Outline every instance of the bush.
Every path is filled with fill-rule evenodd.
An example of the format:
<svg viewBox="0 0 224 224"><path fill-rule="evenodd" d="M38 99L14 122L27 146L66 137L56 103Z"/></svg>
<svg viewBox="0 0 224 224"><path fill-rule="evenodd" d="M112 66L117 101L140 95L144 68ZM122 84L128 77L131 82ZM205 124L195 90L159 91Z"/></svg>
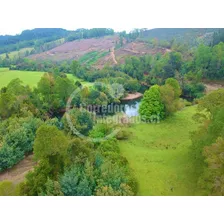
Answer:
<svg viewBox="0 0 224 224"><path fill-rule="evenodd" d="M127 140L130 136L131 133L127 130L126 129L123 129L119 130L120 131L116 134L116 138L119 140Z"/></svg>
<svg viewBox="0 0 224 224"><path fill-rule="evenodd" d="M91 113L84 109L81 110L77 109L73 109L66 113L68 113L69 114L65 114L62 119L62 122L64 126L65 131L72 134L73 135L77 135L78 133L71 129L71 125L79 132L84 135L87 135L92 128L93 128L94 122ZM70 120L68 123L67 116L69 116ZM70 122L72 123L69 123Z"/></svg>
<svg viewBox="0 0 224 224"><path fill-rule="evenodd" d="M183 106L189 107L187 106L192 106L192 102L185 100L186 99L181 99L181 102L185 105Z"/></svg>
<svg viewBox="0 0 224 224"><path fill-rule="evenodd" d="M179 84L177 80L173 78L168 78L167 80L166 78L165 85L167 85L171 86L174 92L174 96L175 98L179 98L181 94L181 89Z"/></svg>
<svg viewBox="0 0 224 224"><path fill-rule="evenodd" d="M124 85L125 90L129 91L130 92L134 92L134 93L138 91L139 91L140 87L140 85L138 81L139 80L132 79L127 81L126 81Z"/></svg>
<svg viewBox="0 0 224 224"><path fill-rule="evenodd" d="M16 164L24 158L24 154L23 152L18 150L14 150L14 149L7 145L3 145L3 146L0 151L0 172L6 170L4 169L10 168L14 165Z"/></svg>
<svg viewBox="0 0 224 224"><path fill-rule="evenodd" d="M0 150L0 171L2 171L13 166L23 159L26 154L30 153L33 149L33 145L36 133L37 128L41 125L42 122L38 119L30 118L26 118L28 119L24 119L16 120L18 119L13 119L4 123L1 128L3 129L0 132L4 133L2 146ZM8 125L7 128L3 126Z"/></svg>
<svg viewBox="0 0 224 224"><path fill-rule="evenodd" d="M62 131L58 130L57 127L53 126L46 125L42 125L37 131L36 137L34 143L34 155L37 160L49 158L49 157L57 155L65 156L66 155L69 143L67 138Z"/></svg>
<svg viewBox="0 0 224 224"><path fill-rule="evenodd" d="M89 136L92 138L103 138L110 134L112 131L112 127L111 125L98 123L98 124L95 125L93 129L93 130L90 131Z"/></svg>
<svg viewBox="0 0 224 224"><path fill-rule="evenodd" d="M61 177L59 183L60 181L61 189L62 191L65 196L91 196L93 193L93 188L95 184L93 178L92 179L92 174L93 173L89 172L87 174L86 169L90 168L91 170L91 167L86 167L87 165L86 163L86 166L79 166L75 165L70 169L65 172Z"/></svg>
<svg viewBox="0 0 224 224"><path fill-rule="evenodd" d="M195 98L200 98L204 96L205 86L201 83L193 83L189 84L186 84L184 87L183 91L183 95L188 98L194 99Z"/></svg>

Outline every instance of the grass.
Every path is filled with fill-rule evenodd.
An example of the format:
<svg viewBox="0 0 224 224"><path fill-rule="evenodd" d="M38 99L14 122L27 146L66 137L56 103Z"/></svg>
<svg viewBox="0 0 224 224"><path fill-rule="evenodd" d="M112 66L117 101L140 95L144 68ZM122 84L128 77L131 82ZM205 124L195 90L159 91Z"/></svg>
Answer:
<svg viewBox="0 0 224 224"><path fill-rule="evenodd" d="M12 57L18 56L18 54L24 55L26 52L26 51L30 51L29 52L33 50L33 48L23 48L17 51L13 51L9 53L8 52L9 58L14 58ZM4 54L0 54L1 59L2 58L5 58L6 56L5 52Z"/></svg>
<svg viewBox="0 0 224 224"><path fill-rule="evenodd" d="M83 81L83 80L79 78L74 76L75 75L69 74L67 74L67 76L68 78L73 80L74 82L79 81L81 82L83 86L85 86L89 87L93 85L93 83L85 81Z"/></svg>
<svg viewBox="0 0 224 224"><path fill-rule="evenodd" d="M197 190L196 184L197 178L194 169L189 147L191 145L190 136L190 132L198 128L198 124L191 118L196 111L196 106L192 106L186 108L164 121L158 124L134 124L130 129L132 135L130 139L125 141L120 141L121 154L126 157L129 162L131 167L133 170L139 184L138 195L153 195L157 196L164 195L194 195Z"/></svg>
<svg viewBox="0 0 224 224"><path fill-rule="evenodd" d="M0 68L0 90L2 87L6 87L12 79L19 78L25 85L29 85L31 88L35 87L41 78L44 73L45 72L28 71L24 71L10 70L7 68ZM80 81L83 85L87 86L91 86L93 84L88 82L83 81L78 78L73 76L72 74L68 74L68 78L69 78L75 81L73 82Z"/></svg>
<svg viewBox="0 0 224 224"><path fill-rule="evenodd" d="M45 72L41 72L25 71L21 71L5 69L2 68L0 71L0 88L7 86L12 79L19 78L23 83L32 87L36 86L39 81L44 73Z"/></svg>

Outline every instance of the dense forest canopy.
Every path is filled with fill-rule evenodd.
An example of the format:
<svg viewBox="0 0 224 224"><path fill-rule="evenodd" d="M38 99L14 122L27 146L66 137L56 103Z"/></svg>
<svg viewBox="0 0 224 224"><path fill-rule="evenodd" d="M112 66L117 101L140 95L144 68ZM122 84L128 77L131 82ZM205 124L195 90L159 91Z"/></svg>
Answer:
<svg viewBox="0 0 224 224"><path fill-rule="evenodd" d="M58 39L66 35L69 31L59 28L35 28L37 29L29 30L24 30L20 35L12 36L7 35L3 36L0 36L0 46L6 45L15 44L21 41L27 41L36 39L40 39L54 36L58 38Z"/></svg>
<svg viewBox="0 0 224 224"><path fill-rule="evenodd" d="M223 30L224 29L212 28L161 28L159 29L154 29L145 31L142 33L142 37L145 38L163 40L170 41L175 38L177 42L188 43L188 44L193 46L198 44L199 37L201 39L205 39L205 43L210 43L214 32L219 32L219 30Z"/></svg>

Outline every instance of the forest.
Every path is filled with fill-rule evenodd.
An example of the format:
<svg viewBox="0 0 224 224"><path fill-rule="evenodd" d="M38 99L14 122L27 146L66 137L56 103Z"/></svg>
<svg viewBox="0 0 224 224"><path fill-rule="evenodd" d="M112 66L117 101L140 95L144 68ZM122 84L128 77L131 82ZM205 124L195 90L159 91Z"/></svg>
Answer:
<svg viewBox="0 0 224 224"><path fill-rule="evenodd" d="M66 40L64 41L70 41L78 39L97 37L100 37L114 34L114 33L113 29L102 28L84 29L78 29L74 31L69 31L64 29L58 28L35 28L37 29L29 30L24 30L21 34L14 36L7 35L3 36L0 36L0 54L18 50L19 49L28 47L32 47L34 48L34 52L39 52L43 50L43 45L57 40L63 38ZM56 46L51 44L46 50L48 50Z"/></svg>
<svg viewBox="0 0 224 224"><path fill-rule="evenodd" d="M185 42L184 29L154 30L137 29L130 33L122 32L115 34L114 29L99 28L95 29L79 29L72 31L61 29L41 29L27 30L16 36L0 36L0 53L6 53L6 57L0 57L0 76L7 75L6 68L10 71L38 71L43 73L39 81L32 87L16 78L0 89L0 195L33 196L119 196L150 195L224 195L223 151L224 147L224 89L220 88L207 92L207 84L220 84L223 88L224 76L224 29L211 29L192 31L189 42ZM113 65L105 64L102 69L89 65L83 64L78 60L70 60L54 62L49 60L42 61L30 59L29 54L17 57L8 57L10 52L25 47L34 47L35 52L42 47L43 52L48 50L47 43L63 38L65 42L84 39L104 37L110 35L118 35L121 48L135 41L143 42L153 49L166 48L166 53L161 53L127 56L123 62ZM121 111L110 113L98 114L87 109L87 105L105 107L116 105L121 106L125 97L139 92L143 95L139 100L138 116L140 123L134 121L135 117L129 117ZM35 165L28 171L20 181L1 178L7 171L12 172L27 156L31 156ZM209 32L198 42L197 37ZM71 128L71 124L75 127L76 133ZM38 37L34 44L33 36ZM68 107L68 101L72 106Z"/></svg>

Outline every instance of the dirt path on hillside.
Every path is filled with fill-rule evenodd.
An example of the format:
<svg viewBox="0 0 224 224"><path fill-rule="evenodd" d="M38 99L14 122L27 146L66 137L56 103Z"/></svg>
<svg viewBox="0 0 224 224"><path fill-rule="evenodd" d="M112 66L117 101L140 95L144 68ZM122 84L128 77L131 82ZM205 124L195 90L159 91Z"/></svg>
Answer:
<svg viewBox="0 0 224 224"><path fill-rule="evenodd" d="M23 181L25 176L28 172L28 171L32 170L35 164L36 164L33 160L33 155L29 155L23 160L12 168L5 171L1 173L0 174L0 181L2 181L6 180L11 181L15 183L18 183Z"/></svg>
<svg viewBox="0 0 224 224"><path fill-rule="evenodd" d="M114 48L111 48L111 57L114 63L114 64L118 64L118 61L117 63L114 51Z"/></svg>

